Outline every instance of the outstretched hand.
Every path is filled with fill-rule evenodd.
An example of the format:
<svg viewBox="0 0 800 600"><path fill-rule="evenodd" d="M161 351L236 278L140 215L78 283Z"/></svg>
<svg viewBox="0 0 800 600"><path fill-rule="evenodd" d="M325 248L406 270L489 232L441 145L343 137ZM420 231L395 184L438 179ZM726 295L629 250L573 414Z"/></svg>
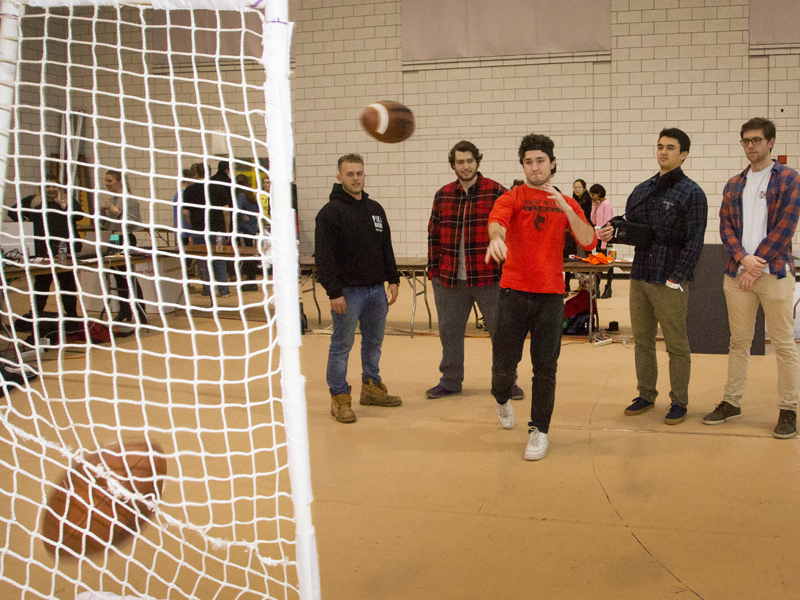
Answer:
<svg viewBox="0 0 800 600"><path fill-rule="evenodd" d="M507 248L503 238L497 237L490 241L485 257L485 263L488 264L491 260L495 260L498 264L506 260L507 254Z"/></svg>
<svg viewBox="0 0 800 600"><path fill-rule="evenodd" d="M549 182L542 186L542 190L548 193L548 198L554 201L556 205L562 212L566 213L573 210L572 209L562 194Z"/></svg>

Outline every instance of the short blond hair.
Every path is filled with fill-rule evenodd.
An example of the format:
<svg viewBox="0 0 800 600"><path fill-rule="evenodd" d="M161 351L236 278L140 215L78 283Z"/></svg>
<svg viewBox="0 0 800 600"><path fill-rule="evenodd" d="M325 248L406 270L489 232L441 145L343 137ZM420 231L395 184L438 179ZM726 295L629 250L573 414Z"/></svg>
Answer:
<svg viewBox="0 0 800 600"><path fill-rule="evenodd" d="M346 154L339 158L337 168L341 173L342 164L347 163L353 163L360 164L363 166L364 162L363 158L360 154L354 153Z"/></svg>

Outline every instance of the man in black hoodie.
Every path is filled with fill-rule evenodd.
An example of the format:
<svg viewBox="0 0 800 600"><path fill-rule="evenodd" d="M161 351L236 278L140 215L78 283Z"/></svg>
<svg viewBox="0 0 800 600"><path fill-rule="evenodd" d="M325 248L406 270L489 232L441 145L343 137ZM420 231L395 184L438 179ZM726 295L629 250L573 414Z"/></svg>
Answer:
<svg viewBox="0 0 800 600"><path fill-rule="evenodd" d="M360 405L401 406L401 398L389 394L379 375L379 363L388 307L396 301L398 294L399 276L392 247L390 230L383 208L363 191L365 179L363 159L359 154L346 154L338 160L338 183L334 185L327 204L321 209L316 218L315 253L318 279L330 298L333 327L327 370L327 378L332 400L331 413L339 422L350 423L356 420L351 404L351 389L346 380L349 353L353 345L356 327L359 323L362 337L362 383ZM389 284L387 292L383 285L387 280Z"/></svg>

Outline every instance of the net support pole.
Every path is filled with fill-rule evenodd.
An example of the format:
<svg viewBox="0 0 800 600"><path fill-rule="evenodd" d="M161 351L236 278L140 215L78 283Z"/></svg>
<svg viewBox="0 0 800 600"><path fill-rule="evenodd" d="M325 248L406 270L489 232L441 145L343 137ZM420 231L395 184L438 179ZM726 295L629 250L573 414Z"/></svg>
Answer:
<svg viewBox="0 0 800 600"><path fill-rule="evenodd" d="M19 49L19 22L24 10L21 6L8 2L1 2L0 7L0 207L4 206L5 190L5 183L8 165L8 152L10 145L10 135L14 102L16 73Z"/></svg>
<svg viewBox="0 0 800 600"><path fill-rule="evenodd" d="M312 491L311 486L305 383L301 373L299 350L301 339L298 285L299 263L295 211L291 208L294 152L291 121L290 66L289 52L293 25L288 22L287 2L268 3L264 32L264 50L263 63L267 73L265 88L267 128L267 146L269 154L272 203L273 272L275 293L277 327L281 356L282 388L293 505L295 515L297 568L301 600L319 600L321 596L316 538L311 516Z"/></svg>

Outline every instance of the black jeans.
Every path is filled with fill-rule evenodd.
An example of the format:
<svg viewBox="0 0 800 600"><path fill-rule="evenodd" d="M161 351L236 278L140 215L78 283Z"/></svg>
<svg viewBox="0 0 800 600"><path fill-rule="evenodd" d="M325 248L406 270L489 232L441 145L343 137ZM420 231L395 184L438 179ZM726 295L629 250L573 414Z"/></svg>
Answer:
<svg viewBox="0 0 800 600"><path fill-rule="evenodd" d="M255 281L257 268L260 261L260 258L251 257L253 258L240 258L237 268L239 272L238 279L241 281ZM252 237L237 237L236 240L238 246L243 247L254 247L257 240Z"/></svg>
<svg viewBox="0 0 800 600"><path fill-rule="evenodd" d="M556 382L557 362L560 354L564 312L563 296L559 294L547 294L524 292L501 287L498 304L497 329L493 341L492 394L499 404L505 404L511 397L512 386L515 381L517 366L521 359L526 336L530 331L531 337L530 350L532 367L531 424L544 433L548 432L554 406Z"/></svg>
<svg viewBox="0 0 800 600"><path fill-rule="evenodd" d="M128 283L126 266L112 267L121 274L114 274L119 306L118 318L121 320L131 320L133 316L131 305L128 301L131 295ZM134 276L133 281L135 288L136 300L143 300L143 294L137 279ZM140 318L143 322L147 321L145 308L142 303L136 301L136 306L139 312ZM132 233L128 233L128 241L130 246L136 246L136 236Z"/></svg>
<svg viewBox="0 0 800 600"><path fill-rule="evenodd" d="M56 271L56 277L58 281L59 293L60 299L66 316L77 318L77 287L75 275L72 271ZM54 278L52 274L46 273L34 277L34 293L36 313L40 318L43 313L49 297L48 293L53 282Z"/></svg>

